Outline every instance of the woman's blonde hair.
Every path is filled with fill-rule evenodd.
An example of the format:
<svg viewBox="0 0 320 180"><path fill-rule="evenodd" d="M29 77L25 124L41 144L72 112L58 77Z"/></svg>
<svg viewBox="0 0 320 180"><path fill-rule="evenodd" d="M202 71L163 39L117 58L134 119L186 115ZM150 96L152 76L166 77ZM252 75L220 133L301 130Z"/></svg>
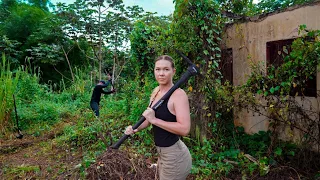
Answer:
<svg viewBox="0 0 320 180"><path fill-rule="evenodd" d="M160 60L166 60L170 62L173 69L174 67L174 62L172 57L168 55L161 55L163 56L159 56L155 61L155 63Z"/></svg>

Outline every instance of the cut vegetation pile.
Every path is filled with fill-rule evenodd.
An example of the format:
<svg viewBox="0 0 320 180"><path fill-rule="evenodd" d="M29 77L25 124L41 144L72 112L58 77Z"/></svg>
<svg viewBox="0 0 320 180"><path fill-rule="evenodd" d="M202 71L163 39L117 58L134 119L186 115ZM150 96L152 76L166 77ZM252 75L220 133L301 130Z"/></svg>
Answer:
<svg viewBox="0 0 320 180"><path fill-rule="evenodd" d="M145 157L135 157L127 152L118 150L109 149L95 161L97 162L91 165L87 170L87 179L115 179L120 180L118 179L142 180L140 179L148 180L152 180L156 179L156 168L149 168Z"/></svg>

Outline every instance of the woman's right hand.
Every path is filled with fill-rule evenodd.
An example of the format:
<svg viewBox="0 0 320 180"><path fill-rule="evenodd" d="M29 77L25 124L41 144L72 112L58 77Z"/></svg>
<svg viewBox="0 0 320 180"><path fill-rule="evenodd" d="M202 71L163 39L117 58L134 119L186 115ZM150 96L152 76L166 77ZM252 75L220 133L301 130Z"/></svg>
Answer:
<svg viewBox="0 0 320 180"><path fill-rule="evenodd" d="M133 130L132 126L131 125L127 127L124 133L127 135L131 135L137 132L139 130L137 129Z"/></svg>

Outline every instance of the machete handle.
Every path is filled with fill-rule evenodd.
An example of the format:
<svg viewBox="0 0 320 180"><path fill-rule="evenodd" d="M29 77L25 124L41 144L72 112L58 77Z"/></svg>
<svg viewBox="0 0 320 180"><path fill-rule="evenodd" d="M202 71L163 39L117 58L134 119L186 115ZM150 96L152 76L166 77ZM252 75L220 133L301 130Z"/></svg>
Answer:
<svg viewBox="0 0 320 180"><path fill-rule="evenodd" d="M115 144L110 147L113 149L118 149L123 142L129 137L130 137L130 135L124 134ZM137 129L142 123L146 120L144 116L141 116L139 121L134 125L132 127L133 130Z"/></svg>
<svg viewBox="0 0 320 180"><path fill-rule="evenodd" d="M14 105L16 120L17 130L20 131L19 125L18 122L18 117L16 105L15 95L13 94Z"/></svg>

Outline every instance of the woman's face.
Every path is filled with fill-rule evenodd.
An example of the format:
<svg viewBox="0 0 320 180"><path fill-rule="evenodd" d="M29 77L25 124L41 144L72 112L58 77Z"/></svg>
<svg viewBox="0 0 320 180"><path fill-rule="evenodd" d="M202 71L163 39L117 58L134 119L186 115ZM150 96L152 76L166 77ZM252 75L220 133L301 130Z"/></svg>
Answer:
<svg viewBox="0 0 320 180"><path fill-rule="evenodd" d="M163 85L172 84L172 78L175 73L175 69L172 67L172 63L170 61L164 60L157 60L155 64L154 72L156 79L159 84L159 85Z"/></svg>

